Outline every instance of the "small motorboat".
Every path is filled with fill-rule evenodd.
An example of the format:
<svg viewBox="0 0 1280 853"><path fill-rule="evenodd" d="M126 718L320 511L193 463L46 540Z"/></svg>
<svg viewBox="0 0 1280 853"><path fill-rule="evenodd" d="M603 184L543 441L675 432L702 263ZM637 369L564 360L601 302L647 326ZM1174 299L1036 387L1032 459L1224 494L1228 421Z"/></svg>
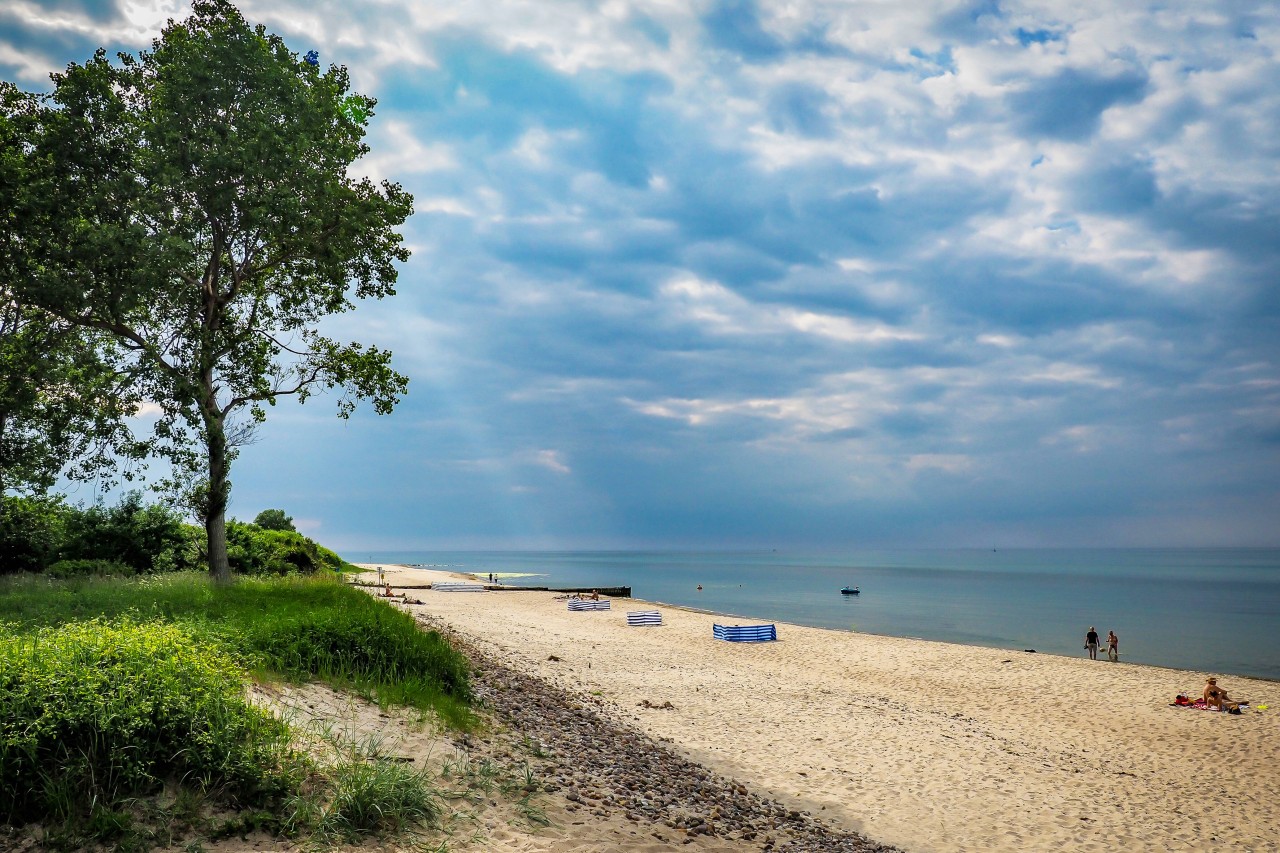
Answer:
<svg viewBox="0 0 1280 853"><path fill-rule="evenodd" d="M840 591L842 595L857 595L861 593L858 587L852 587L846 586L842 587Z"/></svg>

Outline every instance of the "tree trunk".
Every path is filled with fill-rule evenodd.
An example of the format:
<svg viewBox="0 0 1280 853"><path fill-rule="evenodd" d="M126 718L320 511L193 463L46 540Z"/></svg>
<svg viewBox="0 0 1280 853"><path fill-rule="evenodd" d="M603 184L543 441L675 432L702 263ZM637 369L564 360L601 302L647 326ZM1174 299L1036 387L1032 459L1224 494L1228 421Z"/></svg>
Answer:
<svg viewBox="0 0 1280 853"><path fill-rule="evenodd" d="M3 451L0 449L0 501L4 497L7 478L5 464L9 461L3 457ZM8 424L8 414L0 411L0 448L3 448L3 442Z"/></svg>
<svg viewBox="0 0 1280 853"><path fill-rule="evenodd" d="M226 512L229 496L228 464L225 432L221 413L209 413L207 407L205 421L209 470L207 500L205 507L205 527L207 535L210 577L216 584L230 584L231 574L228 558L226 534Z"/></svg>
<svg viewBox="0 0 1280 853"><path fill-rule="evenodd" d="M227 548L225 517L225 505L223 510L206 518L205 523L208 545L210 576L214 583L223 585L231 583L231 576Z"/></svg>

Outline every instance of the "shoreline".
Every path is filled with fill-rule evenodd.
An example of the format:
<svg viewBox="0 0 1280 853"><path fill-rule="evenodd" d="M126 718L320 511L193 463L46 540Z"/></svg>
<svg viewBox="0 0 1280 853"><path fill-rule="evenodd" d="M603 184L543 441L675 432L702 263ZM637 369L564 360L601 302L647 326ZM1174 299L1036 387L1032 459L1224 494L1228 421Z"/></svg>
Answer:
<svg viewBox="0 0 1280 853"><path fill-rule="evenodd" d="M811 626L779 620L772 620L776 625L846 634L938 644L956 647L1022 654L1033 654L1065 660L1084 660L1071 656L1053 652L963 643L912 636L816 626ZM1280 686L1280 678L1239 674L1215 670L1185 669L1158 664L1120 660L1113 662L1104 659L1105 650L1100 648L1097 663L1103 663L1167 671L1173 673L1186 673L1198 676L1212 672L1218 677L1264 682ZM647 604L681 610L692 613L730 619L762 621L757 618L677 604L639 599L629 599Z"/></svg>
<svg viewBox="0 0 1280 853"><path fill-rule="evenodd" d="M1188 671L898 638L780 623L779 642L742 645L711 640L712 615L661 603L662 628L628 628L619 610L646 608L640 599L618 601L613 612L572 613L551 593L433 593L425 590L411 610L431 615L510 667L588 701L600 700L609 716L727 778L740 780L757 792L879 842L911 851L1112 850L1116 848L1197 850L1211 837L1242 850L1265 850L1280 833L1273 803L1280 800L1280 693L1274 682L1232 676L1224 687L1269 709L1236 716L1168 707L1178 692L1199 692L1204 676ZM404 580L426 570L402 568Z"/></svg>
<svg viewBox="0 0 1280 853"><path fill-rule="evenodd" d="M884 633L811 625L770 618L752 616L636 597L630 597L625 600L653 606L677 609L685 612L722 618L758 622L771 622L783 626L845 634L939 644L969 649L979 649L1020 654L1033 654L1065 660L1079 660L1084 659L1055 652L976 644L906 635ZM1182 668L1153 663L1128 661L1122 658L1115 663L1127 666L1147 668L1176 673L1187 673L1205 677L1209 674L1229 678L1263 682L1280 685L1280 677L1241 674L1225 670L1214 670L1194 668ZM460 579L480 579L484 574L444 568L434 568L399 563L380 565L398 570L443 574ZM506 586L499 581L496 585L507 587L502 592L540 592L518 586ZM405 585L404 589L426 589L429 587ZM541 575L518 574L510 576L524 577ZM1099 656L1098 663L1112 663ZM379 564L355 564L363 566L375 566Z"/></svg>
<svg viewBox="0 0 1280 853"><path fill-rule="evenodd" d="M1280 660L1274 626L1280 615L1280 548L1240 549L1022 549L989 554L983 549L846 549L839 552L795 548L749 555L733 550L539 551L371 552L366 561L433 567L483 576L489 571L547 575L536 579L512 579L507 583L554 588L629 584L638 598L804 625L1018 650L1032 648L1071 657L1080 651L1086 627L1098 623L1104 636L1110 627L1120 633L1123 661L1190 670L1204 669L1246 677L1280 680ZM861 583L862 596L838 596L836 588Z"/></svg>

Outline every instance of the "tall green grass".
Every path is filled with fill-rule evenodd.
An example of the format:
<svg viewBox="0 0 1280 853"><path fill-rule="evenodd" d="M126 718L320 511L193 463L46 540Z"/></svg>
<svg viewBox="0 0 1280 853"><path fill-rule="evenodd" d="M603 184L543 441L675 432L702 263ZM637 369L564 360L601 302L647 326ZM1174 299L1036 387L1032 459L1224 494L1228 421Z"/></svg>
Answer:
<svg viewBox="0 0 1280 853"><path fill-rule="evenodd" d="M202 573L180 573L121 580L98 578L58 581L36 576L0 579L0 620L20 632L87 619L121 617L179 623L195 634L223 644L249 670L293 680L323 679L341 687L353 687L387 704L396 703L434 711L448 724L462 729L471 724L469 679L465 659L435 631L422 631L411 616L359 590L345 586L327 574L305 577L243 578L228 586L212 585Z"/></svg>
<svg viewBox="0 0 1280 853"><path fill-rule="evenodd" d="M284 724L245 699L242 670L227 652L174 624L92 620L42 628L23 635L0 635L0 804L0 822L67 821L91 816L83 813L86 804L107 804L157 791L167 779L180 779L205 790L214 790L236 805L258 805L274 801L297 786L297 764L290 760L290 733Z"/></svg>

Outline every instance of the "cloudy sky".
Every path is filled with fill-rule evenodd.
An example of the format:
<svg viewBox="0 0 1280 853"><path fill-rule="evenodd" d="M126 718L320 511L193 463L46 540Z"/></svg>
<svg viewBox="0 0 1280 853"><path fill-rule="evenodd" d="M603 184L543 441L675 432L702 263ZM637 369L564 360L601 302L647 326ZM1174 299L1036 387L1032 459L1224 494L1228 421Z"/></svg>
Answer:
<svg viewBox="0 0 1280 853"><path fill-rule="evenodd" d="M426 0L244 0L245 17L283 35L292 49L350 68L355 89L378 99L364 172L401 181L417 198L397 298L347 314L334 327L353 339L389 346L412 388L393 416L337 420L325 399L280 407L234 469L233 515L281 506L338 549L458 547L759 547L1280 544L1280 4L1213 0L935 0L663 0L430 2ZM152 0L6 0L0 12L0 76L31 90L48 89L48 73L107 49L141 49L185 4Z"/></svg>

